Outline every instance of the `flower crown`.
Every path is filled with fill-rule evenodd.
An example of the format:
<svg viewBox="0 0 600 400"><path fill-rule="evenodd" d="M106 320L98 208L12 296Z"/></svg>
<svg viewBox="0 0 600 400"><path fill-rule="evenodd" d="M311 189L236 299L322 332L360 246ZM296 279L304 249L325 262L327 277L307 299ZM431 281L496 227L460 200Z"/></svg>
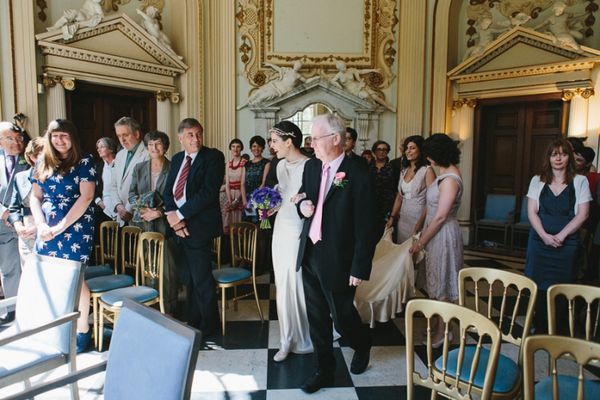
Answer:
<svg viewBox="0 0 600 400"><path fill-rule="evenodd" d="M269 130L270 135L272 133L277 135L280 136L288 136L295 137L295 134L292 132L286 132L278 128L274 127Z"/></svg>

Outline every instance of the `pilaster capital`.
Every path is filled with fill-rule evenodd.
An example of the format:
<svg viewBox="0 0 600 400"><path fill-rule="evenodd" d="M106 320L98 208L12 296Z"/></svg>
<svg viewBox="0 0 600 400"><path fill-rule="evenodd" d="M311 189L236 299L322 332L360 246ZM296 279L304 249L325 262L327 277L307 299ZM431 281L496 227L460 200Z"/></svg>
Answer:
<svg viewBox="0 0 600 400"><path fill-rule="evenodd" d="M45 73L41 77L42 83L45 88L49 88L54 87L59 84L66 90L73 91L75 88L75 78L64 78L60 76L51 76Z"/></svg>
<svg viewBox="0 0 600 400"><path fill-rule="evenodd" d="M574 97L579 96L585 99L589 99L595 92L593 88L589 87L579 87L581 88L567 89L563 89L562 94L562 101L571 101Z"/></svg>
<svg viewBox="0 0 600 400"><path fill-rule="evenodd" d="M164 101L168 99L171 103L175 104L179 103L180 99L180 93L176 92L170 92L164 91L158 90L160 91L155 92L155 96L156 100L160 102Z"/></svg>
<svg viewBox="0 0 600 400"><path fill-rule="evenodd" d="M452 105L452 109L455 110L462 108L464 106L470 107L471 108L475 108L477 104L477 99L475 98L462 98L457 100L453 101Z"/></svg>

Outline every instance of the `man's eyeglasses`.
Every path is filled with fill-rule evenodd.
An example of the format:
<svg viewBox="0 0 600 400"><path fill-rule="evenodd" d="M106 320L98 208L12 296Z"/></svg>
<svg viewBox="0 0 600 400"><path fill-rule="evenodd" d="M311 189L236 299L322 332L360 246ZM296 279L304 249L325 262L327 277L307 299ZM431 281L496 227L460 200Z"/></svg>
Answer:
<svg viewBox="0 0 600 400"><path fill-rule="evenodd" d="M375 151L378 151L389 152L389 149L387 148L376 148Z"/></svg>
<svg viewBox="0 0 600 400"><path fill-rule="evenodd" d="M319 141L324 138L329 137L336 135L336 133L331 133L329 134L315 137L311 136L312 142L315 143Z"/></svg>

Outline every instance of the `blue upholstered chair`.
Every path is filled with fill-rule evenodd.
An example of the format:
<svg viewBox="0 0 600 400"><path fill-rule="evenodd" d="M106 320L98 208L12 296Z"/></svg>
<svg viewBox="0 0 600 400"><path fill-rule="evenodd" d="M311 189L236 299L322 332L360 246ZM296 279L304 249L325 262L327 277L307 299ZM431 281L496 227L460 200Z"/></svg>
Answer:
<svg viewBox="0 0 600 400"><path fill-rule="evenodd" d="M584 367L591 365L594 360L596 364L600 361L600 344L580 339L559 336L539 335L534 335L527 338L524 343L524 400L545 399L576 400L583 399L600 399L600 382L596 379L585 379ZM550 360L548 372L548 376L535 383L535 362L534 358L536 351L542 351L548 354ZM557 362L564 357L577 363L576 375L564 374L563 364Z"/></svg>
<svg viewBox="0 0 600 400"><path fill-rule="evenodd" d="M107 361L92 366L51 382L37 386L10 400L24 400L106 370L104 390L104 399L182 400L189 399L194 372L201 343L201 333L195 329L185 325L148 307L139 304L131 300L125 299L118 323L114 332Z"/></svg>
<svg viewBox="0 0 600 400"><path fill-rule="evenodd" d="M459 304L474 310L496 323L501 332L503 341L519 347L519 358L517 363L502 353L498 359L498 370L503 372L497 375L492 388L491 399L513 399L518 397L522 387L521 373L522 343L530 329L537 296L537 285L531 279L519 274L493 268L464 268L459 271ZM474 348L470 347L465 350L465 358L472 359ZM525 310L525 319L518 324L516 320L521 310ZM448 356L456 358L456 350L452 350ZM482 358L486 353L485 348L482 352ZM471 292L475 296L470 296L467 292Z"/></svg>
<svg viewBox="0 0 600 400"><path fill-rule="evenodd" d="M125 299L130 299L149 306L158 303L162 314L164 311L163 279L164 273L164 246L165 238L161 233L155 232L142 232L136 240L137 250L137 258L135 275L137 285L113 290L103 293L99 300L99 351L103 350L103 337L104 325L105 319L116 324Z"/></svg>
<svg viewBox="0 0 600 400"><path fill-rule="evenodd" d="M85 269L84 276L85 280L91 279L97 277L110 275L117 273L117 252L118 232L119 226L116 221L105 221L100 224L100 230L99 234L100 238L99 252L99 256L97 259L98 265L89 266Z"/></svg>
<svg viewBox="0 0 600 400"><path fill-rule="evenodd" d="M475 231L475 245L478 245L479 230L482 229L503 231L504 235L504 240L503 245L508 246L508 239L509 229L512 223L514 217L515 203L515 196L513 195L487 194L485 206L483 213L483 218L478 218L477 213L474 217Z"/></svg>
<svg viewBox="0 0 600 400"><path fill-rule="evenodd" d="M521 203L521 209L519 215L518 220L513 223L511 229L511 249L515 248L514 247L515 239L515 234L520 233L528 233L531 227L528 217L528 197L524 196Z"/></svg>
<svg viewBox="0 0 600 400"><path fill-rule="evenodd" d="M82 282L81 263L67 260L30 254L23 269L17 296L0 301L0 308L12 305L16 305L16 319L12 326L0 333L0 388L18 382L28 382L29 378L67 363L71 372L76 371L76 321L79 315L77 310ZM78 398L77 386L74 382L71 387L72 398Z"/></svg>
<svg viewBox="0 0 600 400"><path fill-rule="evenodd" d="M221 306L222 334L225 335L225 330L226 288L234 287L234 309L237 309L237 300L249 296L254 295L259 314L261 321L264 321L256 286L256 258L257 236L257 225L246 222L239 222L230 224L231 258L232 267L213 270L213 274L218 286L221 290ZM237 286L241 285L252 285L252 290L242 295L237 296ZM247 268L239 266L244 264Z"/></svg>
<svg viewBox="0 0 600 400"><path fill-rule="evenodd" d="M475 396L483 400L491 399L491 393L496 381L503 380L504 372L496 374L500 346L501 334L496 324L477 312L452 303L426 299L413 299L407 303L405 314L406 326L407 398L414 399L415 385L423 386L432 390L432 399L438 393L451 399L469 399ZM423 376L415 370L415 340L420 341L423 325L415 323L415 318L424 318L427 327L426 356L427 375ZM434 358L431 333L432 318L437 316L442 319L445 326L445 333L440 356ZM458 348L450 351L453 324L458 326ZM470 333L475 333L479 336L476 345L466 345ZM486 348L481 346L486 342Z"/></svg>

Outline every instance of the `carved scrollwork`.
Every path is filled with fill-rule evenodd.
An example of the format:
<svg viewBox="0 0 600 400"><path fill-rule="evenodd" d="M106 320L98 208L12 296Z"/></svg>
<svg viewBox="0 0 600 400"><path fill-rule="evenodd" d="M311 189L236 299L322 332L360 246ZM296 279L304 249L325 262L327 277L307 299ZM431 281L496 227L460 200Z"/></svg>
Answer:
<svg viewBox="0 0 600 400"><path fill-rule="evenodd" d="M589 87L585 88L565 89L564 89L562 93L562 100L565 101L571 101L574 97L578 95L585 99L588 99L595 94L595 92L593 88Z"/></svg>
<svg viewBox="0 0 600 400"><path fill-rule="evenodd" d="M101 4L105 13L117 12L119 10L119 6L127 5L132 0L102 0ZM139 8L143 10L150 6L155 7L161 14L164 7L164 0L137 0L141 2Z"/></svg>
<svg viewBox="0 0 600 400"><path fill-rule="evenodd" d="M168 92L159 90L155 93L155 97L157 101L161 102L167 100L167 99L171 101L171 103L172 103L176 104L180 102L180 93L176 92Z"/></svg>
<svg viewBox="0 0 600 400"><path fill-rule="evenodd" d="M41 77L41 81L45 88L48 88L56 86L58 84L62 85L65 90L73 91L75 88L75 78L64 78L60 76L51 76L47 74L43 74Z"/></svg>
<svg viewBox="0 0 600 400"><path fill-rule="evenodd" d="M472 108L475 108L477 105L477 99L475 98L462 98L454 101L453 100L452 107L453 110L457 110L465 106Z"/></svg>
<svg viewBox="0 0 600 400"><path fill-rule="evenodd" d="M365 82L376 91L389 87L395 76L392 69L396 56L396 29L398 25L397 4L395 0L364 0L363 43L362 53L352 54L304 53L278 53L274 48L274 0L238 0L236 18L240 37L239 56L244 66L244 74L252 87L260 87L277 76L272 69L266 67L265 62L288 68L296 61L301 61L303 65L302 73L306 77L321 75L335 74L336 62L343 61L351 68L378 70L365 78Z"/></svg>

